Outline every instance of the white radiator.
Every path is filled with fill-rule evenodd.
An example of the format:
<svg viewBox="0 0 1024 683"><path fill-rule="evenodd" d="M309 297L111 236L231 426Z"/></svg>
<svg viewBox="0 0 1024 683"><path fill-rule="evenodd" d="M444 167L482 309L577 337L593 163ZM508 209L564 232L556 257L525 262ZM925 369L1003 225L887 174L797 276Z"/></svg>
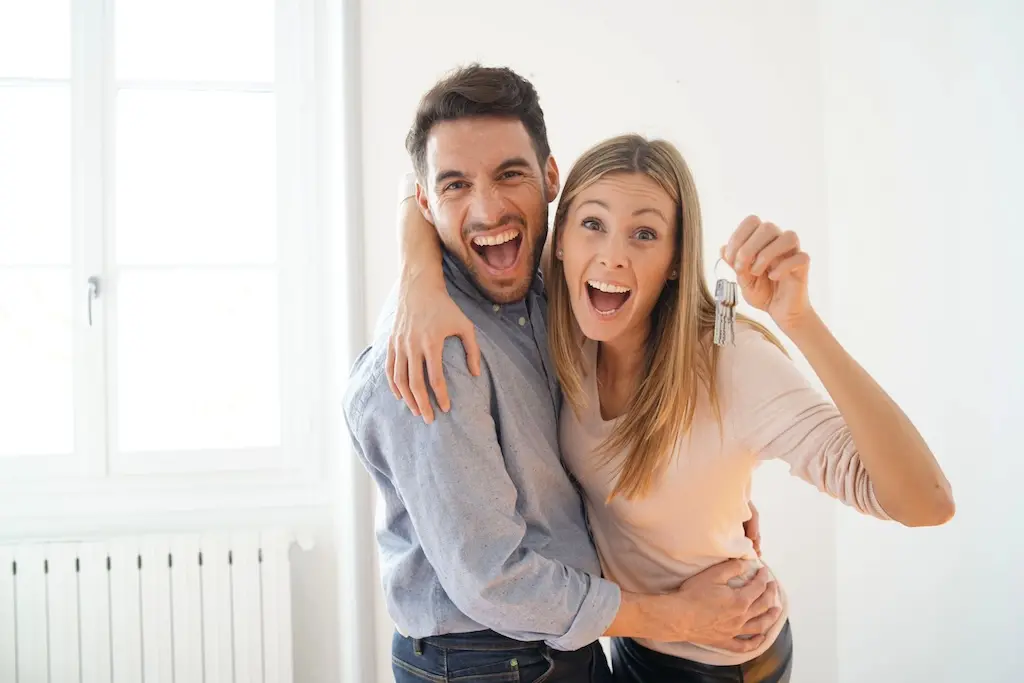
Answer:
<svg viewBox="0 0 1024 683"><path fill-rule="evenodd" d="M0 683L292 683L291 598L288 552L293 538L282 532L123 538L96 542L0 545Z"/></svg>

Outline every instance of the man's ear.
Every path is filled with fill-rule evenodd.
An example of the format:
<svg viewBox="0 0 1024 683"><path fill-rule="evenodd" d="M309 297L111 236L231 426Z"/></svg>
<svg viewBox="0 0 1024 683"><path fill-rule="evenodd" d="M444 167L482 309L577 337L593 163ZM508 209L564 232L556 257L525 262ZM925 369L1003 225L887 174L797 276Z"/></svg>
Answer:
<svg viewBox="0 0 1024 683"><path fill-rule="evenodd" d="M428 196L427 192L419 182L417 182L415 200L419 208L421 213L427 222L434 226L434 222L429 205Z"/></svg>
<svg viewBox="0 0 1024 683"><path fill-rule="evenodd" d="M548 203L553 202L558 195L560 188L560 178L557 164L553 156L549 155L545 165L544 173L545 191L545 198Z"/></svg>

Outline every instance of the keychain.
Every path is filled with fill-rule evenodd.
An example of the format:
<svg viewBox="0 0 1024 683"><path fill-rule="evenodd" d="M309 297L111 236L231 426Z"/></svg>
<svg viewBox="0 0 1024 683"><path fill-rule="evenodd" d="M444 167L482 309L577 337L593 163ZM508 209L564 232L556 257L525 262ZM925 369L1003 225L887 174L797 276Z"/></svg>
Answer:
<svg viewBox="0 0 1024 683"><path fill-rule="evenodd" d="M735 308L738 297L737 283L723 278L717 278L714 295L715 301L715 322L713 340L715 345L722 346L735 343L734 323L735 319ZM716 272L718 264L723 259L719 259L715 265Z"/></svg>

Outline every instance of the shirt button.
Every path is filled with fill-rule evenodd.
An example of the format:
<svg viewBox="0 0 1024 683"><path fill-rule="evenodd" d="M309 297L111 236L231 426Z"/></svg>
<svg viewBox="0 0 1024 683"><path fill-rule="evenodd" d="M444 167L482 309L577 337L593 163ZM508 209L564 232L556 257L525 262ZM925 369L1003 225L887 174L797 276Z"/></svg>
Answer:
<svg viewBox="0 0 1024 683"><path fill-rule="evenodd" d="M498 304L494 304L492 307L493 311L496 312L500 311L500 307Z"/></svg>
<svg viewBox="0 0 1024 683"><path fill-rule="evenodd" d="M518 320L518 324L521 326L525 326L526 322L527 322L525 318L526 317L520 317Z"/></svg>

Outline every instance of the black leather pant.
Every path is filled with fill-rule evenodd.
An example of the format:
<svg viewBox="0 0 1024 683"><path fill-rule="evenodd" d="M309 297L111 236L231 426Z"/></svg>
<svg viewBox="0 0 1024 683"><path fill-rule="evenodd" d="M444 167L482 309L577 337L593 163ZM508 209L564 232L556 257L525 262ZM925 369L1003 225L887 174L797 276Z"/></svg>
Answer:
<svg viewBox="0 0 1024 683"><path fill-rule="evenodd" d="M790 626L788 621L771 647L761 655L741 665L725 666L707 665L653 651L642 646L630 639L613 639L612 662L614 683L789 683L792 666L793 646Z"/></svg>

